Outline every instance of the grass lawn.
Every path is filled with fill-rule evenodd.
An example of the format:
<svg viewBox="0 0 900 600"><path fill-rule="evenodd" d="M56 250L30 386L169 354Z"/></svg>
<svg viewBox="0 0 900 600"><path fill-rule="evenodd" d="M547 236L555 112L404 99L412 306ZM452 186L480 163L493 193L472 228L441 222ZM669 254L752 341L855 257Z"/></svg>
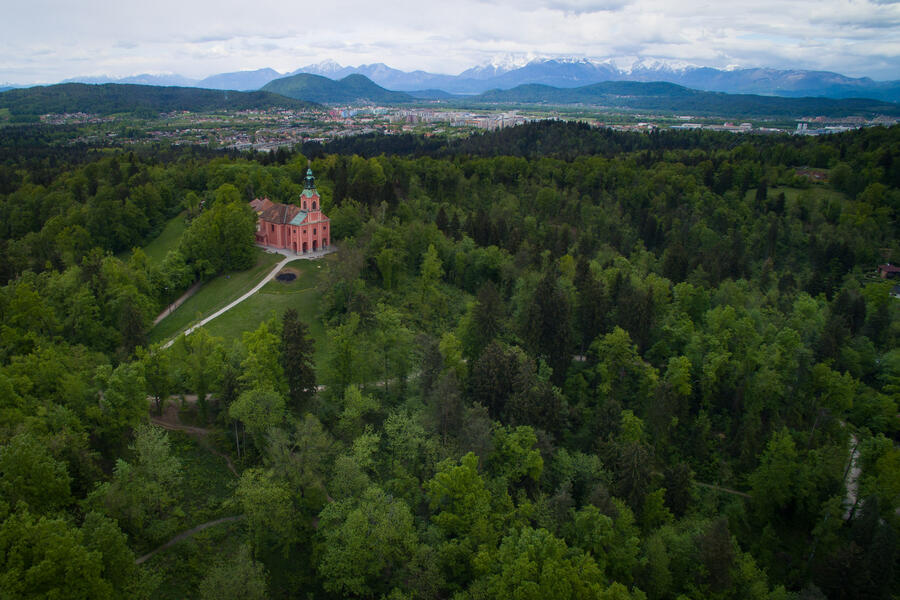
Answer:
<svg viewBox="0 0 900 600"><path fill-rule="evenodd" d="M149 259L153 262L159 264L162 262L169 250L176 248L180 237L187 227L185 220L185 213L183 212L178 215L167 222L163 230L159 236L146 245L143 249Z"/></svg>
<svg viewBox="0 0 900 600"><path fill-rule="evenodd" d="M228 341L240 338L243 332L255 329L274 312L279 318L288 307L296 309L301 320L308 325L316 346L316 363L321 364L327 342L322 322L317 319L320 295L316 288L321 274L327 267L327 261L321 260L299 260L289 263L286 267L300 271L297 279L291 282L270 281L256 294L206 325L206 329L214 336L221 337Z"/></svg>
<svg viewBox="0 0 900 600"><path fill-rule="evenodd" d="M770 202L782 191L785 195L785 199L789 202L794 202L798 200L802 194L808 193L810 198L845 200L846 198L842 193L831 188L820 185L811 185L808 189L780 186L768 188L767 195ZM746 192L746 198L749 199L755 198L755 188Z"/></svg>
<svg viewBox="0 0 900 600"><path fill-rule="evenodd" d="M257 261L254 267L244 271L220 275L202 286L200 290L150 331L148 336L151 343L166 341L195 322L223 307L243 294L250 289L283 258L281 254L271 254L257 248Z"/></svg>
<svg viewBox="0 0 900 600"><path fill-rule="evenodd" d="M187 227L185 220L186 213L182 212L177 215L165 223L162 230L159 235L141 248L147 256L150 262L160 265L168 251L177 247L180 237ZM132 253L132 248L116 253L117 258L123 261L127 261Z"/></svg>

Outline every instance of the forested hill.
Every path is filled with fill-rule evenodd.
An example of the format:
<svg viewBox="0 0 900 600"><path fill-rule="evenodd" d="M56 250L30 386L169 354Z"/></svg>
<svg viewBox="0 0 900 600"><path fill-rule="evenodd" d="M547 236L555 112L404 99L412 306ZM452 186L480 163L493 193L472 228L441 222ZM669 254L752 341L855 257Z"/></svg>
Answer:
<svg viewBox="0 0 900 600"><path fill-rule="evenodd" d="M408 93L391 91L379 86L363 75L354 74L337 81L322 76L306 73L296 75L275 80L268 83L261 89L290 97L313 102L330 103L353 102L361 100L396 103L401 102L409 102L414 99Z"/></svg>
<svg viewBox="0 0 900 600"><path fill-rule="evenodd" d="M0 93L0 108L8 108L13 115L37 115L51 113L67 113L82 112L102 115L120 113L155 113L185 110L195 112L226 110L266 109L279 107L299 109L310 108L314 104L263 91L243 92L177 87L165 87L125 84L109 84L97 85L69 83L10 90Z"/></svg>
<svg viewBox="0 0 900 600"><path fill-rule="evenodd" d="M812 145L802 136L774 135L736 135L731 133L694 130L668 130L644 134L616 131L609 128L595 128L580 122L547 120L475 135L462 139L427 138L411 134L387 135L377 133L341 138L326 143L308 142L301 147L305 156L317 157L326 154L354 154L365 157L375 157L382 154L411 157L429 156L434 157L472 156L482 157L513 156L527 158L547 157L564 160L573 160L586 155L597 155L610 158L623 153L642 151L658 153L669 150L698 150L706 152L716 149L736 147L747 144L760 148L808 148Z"/></svg>
<svg viewBox="0 0 900 600"><path fill-rule="evenodd" d="M900 303L875 268L900 256L900 128L872 127L829 136L734 136L705 132L617 133L563 123L535 123L443 145L416 157L384 152L365 159L336 144L310 161L337 253L296 266L301 282L271 282L223 319L167 347L150 343L174 317L186 326L197 312L170 303L197 282L211 309L248 288L278 260L254 247L256 216L246 201L261 196L290 202L304 191L309 158L294 152L232 154L173 145L38 152L57 138L50 125L4 128L4 135L24 138L0 155L0 598L261 600L316 599L766 600L897 599L900 577ZM400 139L412 154L426 142Z"/></svg>
<svg viewBox="0 0 900 600"><path fill-rule="evenodd" d="M831 117L884 115L900 115L900 104L867 99L791 98L700 91L669 83L603 82L582 87L566 89L537 84L522 85L506 90L490 90L465 102L470 103L584 104L624 108L672 111L698 115L726 115L732 117L744 117L822 115Z"/></svg>

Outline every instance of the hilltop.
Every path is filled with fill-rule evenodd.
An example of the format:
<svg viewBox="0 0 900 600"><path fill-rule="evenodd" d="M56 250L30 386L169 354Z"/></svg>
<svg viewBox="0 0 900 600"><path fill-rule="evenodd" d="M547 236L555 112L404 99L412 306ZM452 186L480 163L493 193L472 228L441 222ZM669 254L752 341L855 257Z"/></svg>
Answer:
<svg viewBox="0 0 900 600"><path fill-rule="evenodd" d="M131 113L156 113L187 110L194 112L280 108L306 109L315 106L311 103L281 96L265 91L241 92L178 87L164 87L128 84L109 84L95 85L75 83L10 90L0 93L0 108L8 108L13 115L37 115L51 113L66 113L83 112L100 114Z"/></svg>
<svg viewBox="0 0 900 600"><path fill-rule="evenodd" d="M413 97L408 93L391 91L379 86L363 75L353 74L336 81L323 76L306 73L291 76L274 80L263 86L262 90L305 101L325 103L339 103L360 101L364 100L385 103L400 103L413 101Z"/></svg>

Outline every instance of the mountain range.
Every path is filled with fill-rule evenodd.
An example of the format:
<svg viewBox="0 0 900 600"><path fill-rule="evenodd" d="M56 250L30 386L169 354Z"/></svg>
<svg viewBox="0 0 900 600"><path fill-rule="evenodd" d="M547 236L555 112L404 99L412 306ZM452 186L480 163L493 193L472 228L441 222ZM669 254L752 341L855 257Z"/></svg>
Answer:
<svg viewBox="0 0 900 600"><path fill-rule="evenodd" d="M169 87L127 84L82 84L72 83L12 90L0 93L0 108L8 109L15 121L30 121L43 114L81 112L103 114L127 113L150 117L163 112L180 111L205 111L280 108L310 108L314 103L345 104L359 102L389 104L414 102L414 94L387 90L361 74L352 74L336 81L320 75L301 73L271 81L260 91L244 92L183 87ZM900 116L900 104L868 99L793 98L700 91L665 82L608 81L575 88L563 88L537 84L524 84L508 90L494 89L479 95L455 96L447 102L447 106L468 107L484 107L490 105L541 104L550 105L581 104L615 109L646 110L735 118L764 117L795 117L812 114L832 117L859 116L871 118L877 115ZM416 92L419 98L429 93Z"/></svg>
<svg viewBox="0 0 900 600"><path fill-rule="evenodd" d="M421 97L420 90L431 90L432 96L440 91L456 94L472 95L495 89L510 89L523 84L539 84L562 88L573 88L608 81L668 82L699 90L709 91L794 97L868 98L894 102L900 101L900 81L875 81L869 78L854 78L827 71L783 70L765 68L721 69L653 59L643 59L628 63L609 59L528 57L528 60L501 59L468 69L457 75L436 74L420 70L407 72L379 63L356 66L343 66L331 60L305 66L286 74L270 69L224 73L201 79L189 79L177 74L163 75L140 75L119 79L100 77L71 79L66 82L99 83L131 83L149 85L183 86L244 91L260 89L271 81L288 76L306 73L338 80L354 74L363 75L379 85L391 90L417 93L412 95Z"/></svg>
<svg viewBox="0 0 900 600"><path fill-rule="evenodd" d="M469 69L456 76L431 74L423 71L403 72L380 63L335 69L332 61L304 67L298 71L338 78L357 73L365 75L380 85L397 90L410 92L427 88L438 89L457 94L477 94L493 89L508 89L525 84L540 84L564 88L570 88L608 81L668 82L703 91L756 94L795 97L824 97L839 98L862 97L895 102L900 101L900 81L878 82L868 78L853 78L825 71L783 70L760 68L726 70L653 60L642 60L620 68L612 60L580 59L548 59L536 58L524 64L486 65Z"/></svg>

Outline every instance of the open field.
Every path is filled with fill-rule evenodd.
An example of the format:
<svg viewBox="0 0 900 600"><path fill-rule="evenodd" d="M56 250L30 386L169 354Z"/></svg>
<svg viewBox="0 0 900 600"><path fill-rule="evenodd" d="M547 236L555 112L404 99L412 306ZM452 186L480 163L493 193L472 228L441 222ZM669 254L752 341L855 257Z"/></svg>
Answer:
<svg viewBox="0 0 900 600"><path fill-rule="evenodd" d="M259 292L212 321L205 326L209 333L217 337L221 337L228 341L239 338L246 331L254 330L274 313L280 318L284 311L289 308L296 309L301 320L309 325L311 334L316 344L316 362L321 363L326 345L324 327L318 316L320 294L317 288L320 276L327 267L327 262L323 260L298 260L288 264L286 268L298 271L298 278L291 282L270 281Z"/></svg>
<svg viewBox="0 0 900 600"><path fill-rule="evenodd" d="M250 289L284 257L279 254L268 253L258 249L256 265L248 270L223 274L204 284L199 291L186 301L149 332L149 339L151 343L166 341L195 322L223 307Z"/></svg>
<svg viewBox="0 0 900 600"><path fill-rule="evenodd" d="M795 203L803 197L824 200L846 201L845 195L838 191L820 184L804 189L795 187L779 186L775 186L769 187L767 193L770 200L774 198L780 193L784 192L786 201L790 203ZM746 192L745 198L749 199L755 196L756 190L752 189Z"/></svg>
<svg viewBox="0 0 900 600"><path fill-rule="evenodd" d="M143 249L148 258L152 261L158 264L162 262L169 250L176 248L180 237L187 227L185 220L185 213L183 212L168 221L159 236L146 245Z"/></svg>

